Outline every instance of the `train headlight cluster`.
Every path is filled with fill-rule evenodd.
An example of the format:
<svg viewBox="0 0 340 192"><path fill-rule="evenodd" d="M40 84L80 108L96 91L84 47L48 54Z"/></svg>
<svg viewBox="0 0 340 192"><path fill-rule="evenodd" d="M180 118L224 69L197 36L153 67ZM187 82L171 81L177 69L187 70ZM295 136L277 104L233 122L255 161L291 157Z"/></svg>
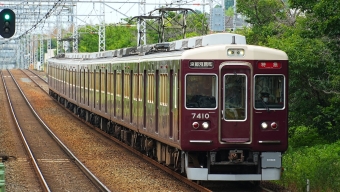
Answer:
<svg viewBox="0 0 340 192"><path fill-rule="evenodd" d="M193 121L192 126L194 129L198 129L199 127L199 123L198 122L194 122Z"/></svg>
<svg viewBox="0 0 340 192"><path fill-rule="evenodd" d="M261 124L261 128L265 130L269 127L268 123L266 122L262 122ZM278 128L278 124L276 122L272 122L271 124L270 122L270 128L275 129L276 129Z"/></svg>
<svg viewBox="0 0 340 192"><path fill-rule="evenodd" d="M240 56L244 56L245 54L245 53L244 49L236 49L232 48L234 49L228 49L227 51L227 55L230 56L235 56L233 57L237 56L235 57Z"/></svg>
<svg viewBox="0 0 340 192"><path fill-rule="evenodd" d="M197 129L201 127L206 130L209 129L210 125L209 126L209 122L202 122L201 124L198 122L193 122L192 125L193 129Z"/></svg>
<svg viewBox="0 0 340 192"><path fill-rule="evenodd" d="M267 129L268 128L268 124L266 122L262 122L264 123L261 123L261 127L264 129Z"/></svg>
<svg viewBox="0 0 340 192"><path fill-rule="evenodd" d="M273 129L277 129L278 125L277 127L277 124L274 122L271 123L271 128Z"/></svg>
<svg viewBox="0 0 340 192"><path fill-rule="evenodd" d="M204 129L208 129L209 127L209 123L208 122L204 122L203 121L202 126Z"/></svg>

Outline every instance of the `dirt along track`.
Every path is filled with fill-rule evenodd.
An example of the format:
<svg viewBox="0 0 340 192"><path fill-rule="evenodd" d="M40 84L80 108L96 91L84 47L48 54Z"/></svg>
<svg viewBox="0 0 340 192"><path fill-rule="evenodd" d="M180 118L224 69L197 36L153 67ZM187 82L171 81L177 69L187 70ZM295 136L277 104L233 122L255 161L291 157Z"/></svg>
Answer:
<svg viewBox="0 0 340 192"><path fill-rule="evenodd" d="M37 86L32 82L23 81L27 76L19 70L10 70L13 74L29 99L33 106L38 112L42 119L46 121L48 125L52 130L86 166L94 174L112 191L193 191L193 189L160 170L152 165L137 157L130 152L120 147L96 132L80 121L75 119Z"/></svg>
<svg viewBox="0 0 340 192"><path fill-rule="evenodd" d="M41 191L42 189L38 180L37 177L32 177L35 173L32 166L30 162L27 158L26 152L22 143L19 137L16 126L11 114L2 80L1 79L0 92L0 103L1 107L0 116L0 153L2 157L9 157L9 159L4 162L5 166L5 187L6 191Z"/></svg>

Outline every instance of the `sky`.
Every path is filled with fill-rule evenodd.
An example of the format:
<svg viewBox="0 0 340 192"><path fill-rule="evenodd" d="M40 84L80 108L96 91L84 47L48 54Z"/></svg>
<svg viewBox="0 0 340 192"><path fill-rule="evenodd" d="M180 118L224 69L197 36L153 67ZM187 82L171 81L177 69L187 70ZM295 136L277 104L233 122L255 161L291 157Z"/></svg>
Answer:
<svg viewBox="0 0 340 192"><path fill-rule="evenodd" d="M105 23L119 23L122 18L126 18L126 16L133 17L139 15L139 9L138 2L141 0L124 0L127 2L121 3L124 1L118 0L106 0L105 13ZM95 24L99 23L99 19L98 19L97 15L99 15L99 3L81 3L77 3L77 11L78 19L77 21L78 25L91 24ZM202 4L203 0L181 0L176 4L171 7L178 7L180 3L182 8L189 8L202 11L204 6ZM146 6L145 10L147 14L148 13L161 6L176 1L174 0L146 0ZM209 5L205 5L205 10L209 10ZM188 6L183 4L188 3ZM194 4L201 4L199 5L192 5ZM204 0L207 2L209 0ZM96 2L96 0L92 1Z"/></svg>
<svg viewBox="0 0 340 192"><path fill-rule="evenodd" d="M102 0L105 4L105 24L113 24L120 23L123 18L139 16L139 2L142 0ZM100 22L99 18L100 12L100 0L75 0L72 2L76 2L77 13L77 17L76 21L78 26L91 25L99 24ZM157 8L168 5L167 8L172 3L171 7L175 7L188 8L199 11L203 12L203 8L209 13L210 9L209 3L211 0L145 0L146 3L145 8L146 15ZM58 27L56 14L62 9L55 9L52 15L49 20L37 21L39 25L30 25L26 25L22 27L22 28L18 26L16 35L18 36L30 32L35 34L46 33L52 34L56 36ZM64 8L64 14L62 18L63 28L69 28L72 23L66 8ZM71 4L66 0L61 2L60 6L64 6L63 2L67 2L66 6ZM222 1L220 0L212 0L213 2ZM159 13L154 12L153 16L155 16ZM203 2L206 4L203 6Z"/></svg>

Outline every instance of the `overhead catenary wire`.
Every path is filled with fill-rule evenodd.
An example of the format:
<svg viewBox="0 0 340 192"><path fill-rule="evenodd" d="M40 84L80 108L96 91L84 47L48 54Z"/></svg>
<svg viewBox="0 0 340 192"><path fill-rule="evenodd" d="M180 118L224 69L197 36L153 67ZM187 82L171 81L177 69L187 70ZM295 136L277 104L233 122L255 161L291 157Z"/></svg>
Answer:
<svg viewBox="0 0 340 192"><path fill-rule="evenodd" d="M17 39L19 39L30 32L31 31L36 28L38 24L50 17L52 14L59 6L63 1L64 0L58 0L52 7L45 15L44 17L43 17L39 20L30 28L17 37ZM60 15L60 12L59 13Z"/></svg>

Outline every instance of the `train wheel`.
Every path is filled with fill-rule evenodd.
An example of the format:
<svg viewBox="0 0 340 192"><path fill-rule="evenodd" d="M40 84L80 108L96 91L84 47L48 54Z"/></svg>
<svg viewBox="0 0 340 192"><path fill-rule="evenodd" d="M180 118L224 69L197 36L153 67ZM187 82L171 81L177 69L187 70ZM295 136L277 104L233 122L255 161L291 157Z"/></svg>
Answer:
<svg viewBox="0 0 340 192"><path fill-rule="evenodd" d="M255 186L253 187L259 187L261 182L259 181L254 181L250 182Z"/></svg>

